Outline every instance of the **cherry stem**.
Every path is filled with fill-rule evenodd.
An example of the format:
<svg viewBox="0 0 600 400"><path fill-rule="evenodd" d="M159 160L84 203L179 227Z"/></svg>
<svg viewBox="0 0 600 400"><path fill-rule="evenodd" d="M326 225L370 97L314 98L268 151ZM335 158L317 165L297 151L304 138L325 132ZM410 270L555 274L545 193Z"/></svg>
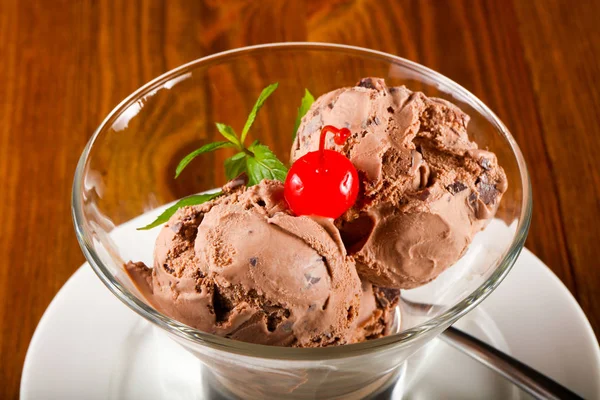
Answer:
<svg viewBox="0 0 600 400"><path fill-rule="evenodd" d="M335 143L339 145L343 145L344 143L350 135L350 129L346 128L339 129L331 125L327 125L322 128L321 133L320 140L319 151L321 155L321 162L323 162L324 158L325 141L326 135L330 132L334 134L334 139Z"/></svg>

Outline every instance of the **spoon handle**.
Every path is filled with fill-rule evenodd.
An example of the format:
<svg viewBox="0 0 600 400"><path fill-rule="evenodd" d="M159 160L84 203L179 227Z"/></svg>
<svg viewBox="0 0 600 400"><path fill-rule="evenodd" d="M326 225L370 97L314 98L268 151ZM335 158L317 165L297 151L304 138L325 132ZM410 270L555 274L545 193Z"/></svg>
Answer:
<svg viewBox="0 0 600 400"><path fill-rule="evenodd" d="M450 327L439 336L443 341L502 375L507 379L529 394L538 399L582 399L581 397L553 380L519 361L503 352L458 329Z"/></svg>

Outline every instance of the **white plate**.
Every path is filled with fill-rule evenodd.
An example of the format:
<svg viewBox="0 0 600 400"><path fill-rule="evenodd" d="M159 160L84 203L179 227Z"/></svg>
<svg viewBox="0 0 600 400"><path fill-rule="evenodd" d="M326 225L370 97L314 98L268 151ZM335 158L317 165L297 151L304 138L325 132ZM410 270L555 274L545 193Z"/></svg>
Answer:
<svg viewBox="0 0 600 400"><path fill-rule="evenodd" d="M180 399L203 398L202 368L197 360L116 299L102 284L88 265L84 264L69 280L53 300L40 322L30 344L24 366L21 385L21 399ZM570 293L542 262L525 249L504 283L478 308L460 321L458 326L509 353L589 399L600 398L600 349L587 319ZM432 344L414 356L425 360L428 367L413 371L410 362L406 376L387 397L398 398L402 388L406 388L405 399L527 398L500 377L436 339Z"/></svg>

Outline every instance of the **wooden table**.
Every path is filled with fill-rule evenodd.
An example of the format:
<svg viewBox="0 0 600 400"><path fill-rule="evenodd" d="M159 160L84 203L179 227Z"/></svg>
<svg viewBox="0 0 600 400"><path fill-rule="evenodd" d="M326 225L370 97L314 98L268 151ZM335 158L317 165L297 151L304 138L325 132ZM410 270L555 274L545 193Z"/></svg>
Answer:
<svg viewBox="0 0 600 400"><path fill-rule="evenodd" d="M1 0L0 5L0 222L0 398L17 398L26 349L40 317L57 291L84 260L74 235L70 214L70 189L76 162L88 138L106 114L123 98L149 80L178 65L209 54L241 46L278 41L316 41L346 43L390 52L426 65L459 82L489 105L511 129L528 161L534 189L534 214L527 246L549 266L576 297L596 330L600 334L600 188L600 176L595 159L600 152L600 61L599 1L529 0L400 1L396 0L309 2L274 0L221 2L217 1L102 0L38 1Z"/></svg>

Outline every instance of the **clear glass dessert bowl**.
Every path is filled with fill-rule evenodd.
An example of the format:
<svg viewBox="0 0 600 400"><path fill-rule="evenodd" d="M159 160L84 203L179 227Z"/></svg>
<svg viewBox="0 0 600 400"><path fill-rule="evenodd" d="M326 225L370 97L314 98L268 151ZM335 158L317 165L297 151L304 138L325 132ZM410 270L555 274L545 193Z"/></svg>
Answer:
<svg viewBox="0 0 600 400"><path fill-rule="evenodd" d="M531 190L525 163L519 148L503 123L480 100L456 83L425 67L389 54L348 46L313 43L282 43L237 49L203 58L172 70L142 87L117 106L105 119L87 144L77 167L72 194L72 209L76 233L85 256L100 279L121 301L200 359L206 367L206 375L198 378L222 394L238 398L346 399L367 397L386 387L401 374L404 361L476 306L497 287L509 271L524 245L531 216ZM279 82L277 97L262 109L252 129L253 138L269 146L284 162L288 162L297 109L306 87L316 96L341 87L352 86L366 75L384 78L389 86L406 85L409 89L451 101L471 116L468 133L481 148L493 151L506 172L508 185L495 218L483 231L477 234L465 255L435 280L419 288L402 291L395 333L386 337L357 344L319 348L287 348L252 344L219 337L189 327L157 311L140 294L122 267L130 259L152 265L153 244L159 230L137 231L160 213L165 205L185 196L214 189L226 183L223 161L234 153L228 150L207 154L196 160L176 181L173 177L176 165L186 154L204 144L219 139L213 123L224 122L240 129L260 90L273 82Z"/></svg>

